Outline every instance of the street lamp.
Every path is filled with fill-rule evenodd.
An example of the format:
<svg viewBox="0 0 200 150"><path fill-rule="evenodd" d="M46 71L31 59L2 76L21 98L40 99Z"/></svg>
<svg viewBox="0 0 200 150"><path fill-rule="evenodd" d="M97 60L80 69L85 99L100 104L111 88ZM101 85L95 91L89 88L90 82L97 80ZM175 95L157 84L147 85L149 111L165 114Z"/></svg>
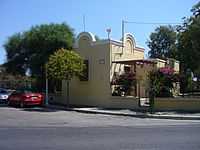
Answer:
<svg viewBox="0 0 200 150"><path fill-rule="evenodd" d="M107 28L109 29L106 29L106 31L108 34L108 39L110 39L111 28Z"/></svg>

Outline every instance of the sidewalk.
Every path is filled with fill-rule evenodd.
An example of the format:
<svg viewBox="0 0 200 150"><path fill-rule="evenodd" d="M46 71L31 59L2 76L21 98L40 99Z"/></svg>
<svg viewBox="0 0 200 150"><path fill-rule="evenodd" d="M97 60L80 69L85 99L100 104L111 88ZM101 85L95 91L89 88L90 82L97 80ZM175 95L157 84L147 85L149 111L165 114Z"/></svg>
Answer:
<svg viewBox="0 0 200 150"><path fill-rule="evenodd" d="M196 113L178 112L156 112L153 114L148 113L150 112L138 112L133 110L125 109L106 109L94 107L80 108L67 108L64 106L53 105L49 105L48 108L53 109L59 109L73 111L84 113L102 114L110 115L127 116L141 118L151 118L164 119L168 119L185 120L200 120L200 113Z"/></svg>

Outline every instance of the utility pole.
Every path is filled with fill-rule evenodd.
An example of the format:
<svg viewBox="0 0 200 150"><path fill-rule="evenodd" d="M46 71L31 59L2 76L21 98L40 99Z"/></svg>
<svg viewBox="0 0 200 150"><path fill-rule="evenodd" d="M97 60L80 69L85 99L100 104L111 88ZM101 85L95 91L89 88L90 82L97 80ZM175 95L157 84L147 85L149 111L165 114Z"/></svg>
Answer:
<svg viewBox="0 0 200 150"><path fill-rule="evenodd" d="M124 47L124 25L125 21L123 19L122 22L122 53L123 55Z"/></svg>
<svg viewBox="0 0 200 150"><path fill-rule="evenodd" d="M45 68L46 80L46 91L45 95L46 93L45 98L45 106L48 106L48 81L47 72L47 68Z"/></svg>
<svg viewBox="0 0 200 150"><path fill-rule="evenodd" d="M83 27L85 33L85 15L83 15Z"/></svg>

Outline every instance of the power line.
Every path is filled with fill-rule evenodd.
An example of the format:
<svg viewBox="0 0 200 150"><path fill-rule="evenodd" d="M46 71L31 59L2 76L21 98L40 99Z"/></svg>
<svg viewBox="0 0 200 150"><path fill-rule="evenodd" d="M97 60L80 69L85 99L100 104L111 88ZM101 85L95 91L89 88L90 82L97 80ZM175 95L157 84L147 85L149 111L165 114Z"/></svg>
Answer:
<svg viewBox="0 0 200 150"><path fill-rule="evenodd" d="M127 23L133 24L137 24L152 25L180 25L183 23L169 22L142 22L130 21L122 20L122 53L123 55L124 45L124 38L125 28L125 24L129 24Z"/></svg>
<svg viewBox="0 0 200 150"><path fill-rule="evenodd" d="M129 21L125 21L124 19L124 23L138 24L142 24L151 25L167 25L171 24L176 25L180 25L183 23L171 22L139 22Z"/></svg>

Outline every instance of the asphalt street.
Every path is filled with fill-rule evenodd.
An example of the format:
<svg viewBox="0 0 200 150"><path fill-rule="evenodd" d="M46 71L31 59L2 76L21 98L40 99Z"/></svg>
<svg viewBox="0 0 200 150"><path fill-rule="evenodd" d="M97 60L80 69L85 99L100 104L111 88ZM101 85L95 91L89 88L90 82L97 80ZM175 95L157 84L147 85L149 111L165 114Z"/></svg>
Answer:
<svg viewBox="0 0 200 150"><path fill-rule="evenodd" d="M196 121L159 119L139 118L119 116L80 113L72 111L65 111L53 109L31 108L27 108L23 109L6 107L0 107L0 150L55 150L81 150L85 149L94 150L149 150L200 150L200 121Z"/></svg>

